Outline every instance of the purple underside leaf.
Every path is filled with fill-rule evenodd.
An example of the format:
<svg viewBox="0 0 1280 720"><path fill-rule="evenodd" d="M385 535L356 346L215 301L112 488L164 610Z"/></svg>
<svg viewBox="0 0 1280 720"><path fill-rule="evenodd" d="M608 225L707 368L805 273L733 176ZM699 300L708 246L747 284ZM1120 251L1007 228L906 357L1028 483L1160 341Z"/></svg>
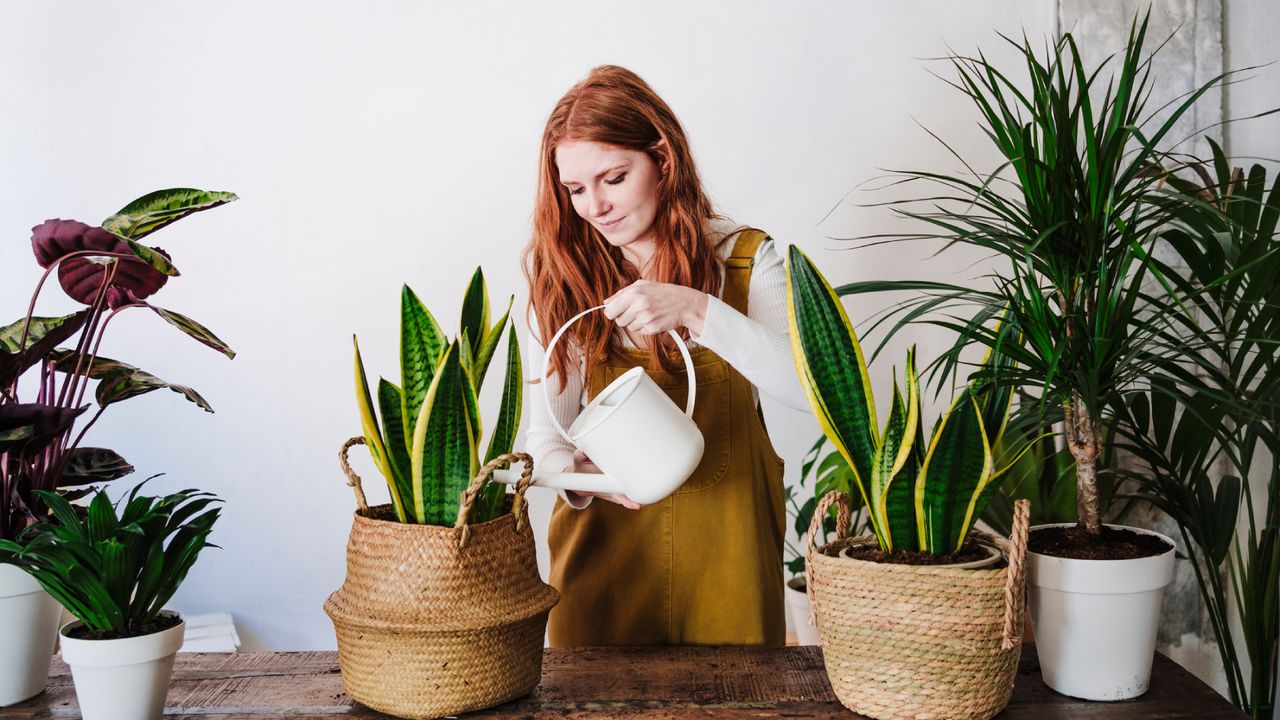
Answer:
<svg viewBox="0 0 1280 720"><path fill-rule="evenodd" d="M117 268L111 285L126 289L138 299L145 299L159 290L169 278L139 258L126 242L100 227L94 227L75 220L52 219L33 228L32 242L34 254L41 267L48 268L67 255L76 252L89 252L121 254L129 257L79 256L64 260L58 264L58 275L61 286L72 299L87 305L92 304L108 272L114 264ZM150 248L167 258L168 254L159 248Z"/></svg>
<svg viewBox="0 0 1280 720"><path fill-rule="evenodd" d="M83 413L86 408L66 408L38 403L11 403L0 405L0 436L12 438L7 440L0 439L0 452L13 452L22 457L29 457L42 451L54 440L70 430L76 417Z"/></svg>

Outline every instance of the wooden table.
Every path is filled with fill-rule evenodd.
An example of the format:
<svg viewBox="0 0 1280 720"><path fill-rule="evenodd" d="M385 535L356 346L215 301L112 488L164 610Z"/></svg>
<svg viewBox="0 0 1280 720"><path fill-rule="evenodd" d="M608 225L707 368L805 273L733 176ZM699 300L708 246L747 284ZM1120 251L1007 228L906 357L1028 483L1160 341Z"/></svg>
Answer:
<svg viewBox="0 0 1280 720"><path fill-rule="evenodd" d="M466 718L841 718L857 718L836 702L825 674L820 650L814 646L776 649L682 648L625 648L547 649L541 684L531 695L491 710L470 714ZM179 655L168 700L168 717L195 720L322 720L336 716L383 717L355 703L343 690L334 652L294 653L207 654ZM1246 717L1198 679L1163 656L1156 655L1150 692L1136 700L1114 703L1092 703L1059 696L1042 683L1033 644L1025 646L1013 696L1002 717L1047 720L1055 718L1195 718L1199 720ZM55 660L48 691L23 705L0 709L0 718L79 717L70 676L62 662Z"/></svg>

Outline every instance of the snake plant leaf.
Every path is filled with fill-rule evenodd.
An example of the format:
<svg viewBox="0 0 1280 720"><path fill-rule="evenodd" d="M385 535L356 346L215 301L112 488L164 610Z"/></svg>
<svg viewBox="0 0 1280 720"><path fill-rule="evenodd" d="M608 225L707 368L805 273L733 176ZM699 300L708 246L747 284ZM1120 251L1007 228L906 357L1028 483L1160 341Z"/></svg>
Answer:
<svg viewBox="0 0 1280 720"><path fill-rule="evenodd" d="M519 425L522 406L523 377L522 362L516 329L513 324L508 334L507 361L507 371L497 420L484 457L485 463L500 455L511 452Z"/></svg>
<svg viewBox="0 0 1280 720"><path fill-rule="evenodd" d="M461 367L459 342L455 342L447 348L433 378L416 421L410 453L414 494L413 514L421 523L439 525L451 524L458 507L458 495L451 495L451 488L465 487L470 479L474 453L467 409L463 394L464 374Z"/></svg>
<svg viewBox="0 0 1280 720"><path fill-rule="evenodd" d="M502 337L514 299L513 295L509 300L506 311L492 328L490 328L474 358L472 377L478 393L481 391L487 371L498 344Z"/></svg>
<svg viewBox="0 0 1280 720"><path fill-rule="evenodd" d="M423 401L448 342L436 320L415 293L406 284L401 289L401 313L400 364L404 401L401 414L406 420L404 435L406 446L411 446L414 424L420 413Z"/></svg>
<svg viewBox="0 0 1280 720"><path fill-rule="evenodd" d="M366 444L375 465L379 471L388 481L394 498L395 493L394 480L387 462L387 453L379 430L372 399L356 336L353 335L356 394L362 429Z"/></svg>
<svg viewBox="0 0 1280 720"><path fill-rule="evenodd" d="M799 248L792 246L788 254L788 313L793 353L803 388L823 430L850 465L855 481L864 503L871 507L869 486L878 438L875 429L876 417L870 379L857 337L839 300L829 284L810 260ZM879 524L874 524L878 536L884 537Z"/></svg>
<svg viewBox="0 0 1280 720"><path fill-rule="evenodd" d="M489 323L490 311L487 288L481 268L477 268L469 284L464 297L461 316L460 333L468 334L471 345L470 350L473 356L479 355L480 348L490 327Z"/></svg>
<svg viewBox="0 0 1280 720"><path fill-rule="evenodd" d="M890 545L890 551L914 551L919 549L914 501L918 464L911 461L917 455L915 445L920 435L919 424L919 389L914 364L914 347L908 354L906 369L907 398L904 403L895 381L893 405L881 448L896 448L896 452L883 451L881 460L876 469L885 478L881 492L877 497Z"/></svg>
<svg viewBox="0 0 1280 720"><path fill-rule="evenodd" d="M941 421L928 450L916 487L916 512L921 549L938 554L946 554L959 549L972 523L968 516L978 495L992 472L992 457L983 427L983 419L970 387L966 387Z"/></svg>
<svg viewBox="0 0 1280 720"><path fill-rule="evenodd" d="M104 374L95 391L95 397L100 406L104 407L140 395L159 389L168 389L181 395L207 412L213 413L212 407L198 392L187 386L170 383L139 369L127 367Z"/></svg>
<svg viewBox="0 0 1280 720"><path fill-rule="evenodd" d="M96 448L78 447L68 451L62 477L58 484L60 488L77 486L114 480L134 472L134 467L116 452L105 448Z"/></svg>
<svg viewBox="0 0 1280 720"><path fill-rule="evenodd" d="M380 377L378 389L378 398L386 444L387 465L391 472L393 506L400 521L405 522L407 518L406 507L413 497L411 482L412 469L407 445L405 441L406 433L402 411L404 404L403 392L398 386Z"/></svg>
<svg viewBox="0 0 1280 720"><path fill-rule="evenodd" d="M123 238L137 240L149 234L189 215L237 200L238 196L231 192L209 191L187 188L174 188L156 191L138 198L102 222L103 228Z"/></svg>
<svg viewBox="0 0 1280 720"><path fill-rule="evenodd" d="M460 363L464 372L469 378L473 378L474 360L469 332L464 329L460 337L459 350L459 355Z"/></svg>
<svg viewBox="0 0 1280 720"><path fill-rule="evenodd" d="M154 311L172 325L199 342L218 351L230 359L234 358L236 354L229 346L215 335L207 328L192 319L173 311L151 305L147 305Z"/></svg>

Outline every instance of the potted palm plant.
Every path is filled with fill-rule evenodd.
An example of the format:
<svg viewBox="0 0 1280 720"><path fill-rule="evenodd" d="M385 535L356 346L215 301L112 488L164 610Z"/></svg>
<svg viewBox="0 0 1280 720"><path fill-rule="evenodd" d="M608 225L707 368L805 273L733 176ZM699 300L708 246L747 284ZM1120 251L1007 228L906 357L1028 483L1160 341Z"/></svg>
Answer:
<svg viewBox="0 0 1280 720"><path fill-rule="evenodd" d="M1172 222L1195 222L1195 201L1169 184L1184 157L1166 149L1173 126L1221 77L1163 108L1147 107L1153 81L1150 59L1143 52L1148 20L1134 21L1124 51L1088 70L1070 32L1040 58L1028 43L1012 43L1022 54L1028 78L1020 85L983 56L952 58L958 77L952 84L974 102L1001 162L995 172L962 174L909 171L902 178L941 188L936 196L898 203L898 211L926 225L925 231L878 240L934 239L949 247L970 246L992 254L998 262L991 289L930 282L899 281L860 283L841 288L842 294L911 289L918 294L898 306L894 330L933 310L927 321L958 332L957 341L934 368L943 379L960 368L959 352L972 343L1001 347L1016 364L1006 380L1036 394L1040 402L1022 406L1029 412L1043 413L1042 404L1060 407L1066 447L1075 463L1077 523L1033 527L1029 543L1031 612L1044 681L1058 692L1087 699L1116 700L1138 696L1147 690L1163 590L1173 576L1174 544L1170 538L1143 529L1104 525L1100 518L1098 470L1103 461L1105 417L1131 394L1151 388L1174 406L1185 407L1200 374L1216 372L1200 351L1207 345L1189 297L1170 284L1156 258L1161 232ZM990 319L1005 312L1021 340L1010 344L986 326Z"/></svg>
<svg viewBox="0 0 1280 720"><path fill-rule="evenodd" d="M0 329L0 540L16 540L23 530L48 516L48 507L39 491L58 491L71 501L89 494L88 485L110 481L132 473L133 467L113 450L81 444L88 432L110 405L160 389L170 389L210 413L211 407L194 389L165 381L141 369L98 354L107 328L119 313L146 308L191 337L233 358L234 352L205 327L180 313L153 304L150 298L178 273L165 250L138 242L151 233L186 216L236 200L234 193L170 188L134 200L97 227L73 220L52 219L33 228L32 248L43 273L24 316ZM61 610L32 577L0 560L0 707L19 702L40 692L45 685ZM41 316L34 314L42 288L53 273L65 294L84 308L64 316ZM90 414L85 395L93 383L97 408Z"/></svg>
<svg viewBox="0 0 1280 720"><path fill-rule="evenodd" d="M482 430L478 394L508 323L510 309L491 326L488 293L482 272L477 268L464 297L459 335L451 342L416 294L405 285L401 294L400 385L380 379L375 396L370 389L357 343L355 355L356 396L364 433L345 444L339 458L357 497L357 509L348 545L346 580L324 605L336 630L343 681L351 696L374 709L402 717L438 717L497 705L530 692L538 684L547 616L559 595L540 579L524 495L531 482L532 462L526 454L511 452L521 413L523 374L514 324L507 334L507 366L499 413L481 462ZM346 452L353 444L366 444L392 498L389 505L368 507L359 478L347 463ZM514 495L490 480L494 469L519 459L525 466Z"/></svg>
<svg viewBox="0 0 1280 720"><path fill-rule="evenodd" d="M981 380L966 385L926 440L913 350L906 355L905 398L896 381L885 430L879 433L871 383L858 339L835 293L805 255L793 246L788 255L788 306L793 350L802 384L824 432L848 464L850 482L867 510L872 537L848 537L850 506L847 494L836 489L826 494L815 509L807 538L808 588L817 623L827 671L837 698L850 710L875 718L990 718L1002 710L1010 698L1021 645L1027 501L1018 501L1011 544L971 531L1005 469L995 467L991 447L1002 435L1011 401L1010 389L1000 381L1009 364L999 351L988 353ZM836 541L815 549L814 542L832 504L838 507Z"/></svg>
<svg viewBox="0 0 1280 720"><path fill-rule="evenodd" d="M212 495L187 489L161 497L139 496L140 484L114 506L104 491L97 491L86 509L79 509L55 492L35 491L50 511L52 520L26 528L17 541L0 540L0 557L26 571L77 619L61 628L62 656L70 668L84 720L158 720L162 715L175 655L183 642L184 625L179 615L163 609L205 547L219 512Z"/></svg>
<svg viewBox="0 0 1280 720"><path fill-rule="evenodd" d="M1171 227L1164 235L1182 263L1163 267L1166 279L1190 299L1210 329L1205 353L1221 371L1204 377L1208 387L1198 389L1186 410L1178 412L1165 393L1135 393L1116 413L1117 445L1140 461L1126 476L1140 487L1140 494L1175 520L1196 577L1221 659L1230 699L1251 717L1271 719L1275 708L1280 607L1280 465L1273 461L1280 449L1280 360L1274 347L1280 334L1280 182L1268 181L1265 167L1233 168L1219 145L1210 140L1213 162L1194 166L1197 179L1177 182L1184 191L1202 201L1199 221ZM1260 473L1265 494L1257 498L1248 478ZM1223 396L1239 399L1238 403L1220 402Z"/></svg>

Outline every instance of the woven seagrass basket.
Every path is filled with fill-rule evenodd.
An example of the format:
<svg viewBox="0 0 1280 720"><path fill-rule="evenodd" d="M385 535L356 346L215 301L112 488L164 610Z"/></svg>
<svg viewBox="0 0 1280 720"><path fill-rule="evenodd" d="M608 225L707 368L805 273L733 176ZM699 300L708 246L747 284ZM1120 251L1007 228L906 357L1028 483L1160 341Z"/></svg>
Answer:
<svg viewBox="0 0 1280 720"><path fill-rule="evenodd" d="M927 718L985 720L999 713L1010 699L1020 654L1025 603L1025 558L1029 502L1017 500L1011 542L974 531L974 537L1003 551L1008 561L993 569L962 569L954 567L878 563L838 556L842 549L876 542L870 537L848 538L850 505L846 494L832 491L819 502L806 540L808 588L827 673L837 698L850 710L880 720ZM813 539L832 504L838 505L836 541L814 549Z"/></svg>
<svg viewBox="0 0 1280 720"><path fill-rule="evenodd" d="M358 506L347 548L347 573L344 583L323 606L335 625L342 678L348 693L359 702L382 712L405 718L434 718L490 707L530 693L540 681L544 636L548 613L560 596L540 579L524 495L531 482L532 460L524 453L504 454L484 467L463 494L455 527L397 523L389 505L368 508L358 478L347 463L347 450L364 439L354 437L343 446L339 459L356 493ZM520 460L525 467L507 513L485 523L468 524L467 515L489 473L513 460Z"/></svg>

